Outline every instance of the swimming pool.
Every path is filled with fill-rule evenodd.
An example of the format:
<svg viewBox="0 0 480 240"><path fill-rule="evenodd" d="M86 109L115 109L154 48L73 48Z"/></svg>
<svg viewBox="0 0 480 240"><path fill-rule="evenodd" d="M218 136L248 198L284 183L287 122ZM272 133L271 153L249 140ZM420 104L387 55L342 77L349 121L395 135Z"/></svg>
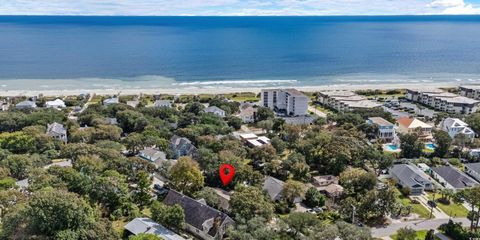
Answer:
<svg viewBox="0 0 480 240"><path fill-rule="evenodd" d="M393 144L386 144L385 147L386 150L391 151L396 151L400 150L399 147Z"/></svg>
<svg viewBox="0 0 480 240"><path fill-rule="evenodd" d="M435 144L431 143L426 143L425 146L427 149L435 150L436 147Z"/></svg>

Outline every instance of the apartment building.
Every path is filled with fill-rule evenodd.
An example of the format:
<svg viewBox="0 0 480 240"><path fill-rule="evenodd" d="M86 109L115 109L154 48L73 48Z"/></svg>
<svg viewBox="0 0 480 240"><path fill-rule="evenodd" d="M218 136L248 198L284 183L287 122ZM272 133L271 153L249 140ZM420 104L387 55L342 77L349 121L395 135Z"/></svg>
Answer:
<svg viewBox="0 0 480 240"><path fill-rule="evenodd" d="M470 98L452 93L447 92L437 89L424 89L420 90L416 89L407 89L406 98L411 101L420 103L424 105L429 106L439 111L451 113L466 114L470 114L476 112L478 108L480 101Z"/></svg>
<svg viewBox="0 0 480 240"><path fill-rule="evenodd" d="M261 102L262 106L267 107L273 110L281 112L285 112L287 115L296 116L306 115L308 110L308 97L299 91L295 89L264 89L261 93Z"/></svg>
<svg viewBox="0 0 480 240"><path fill-rule="evenodd" d="M340 112L346 112L351 111L357 109L370 109L374 108L381 107L381 104L377 103L366 98L358 95L353 92L349 91L326 91L318 93L317 99L320 103L326 106L334 109Z"/></svg>
<svg viewBox="0 0 480 240"><path fill-rule="evenodd" d="M461 86L459 87L459 91L460 95L466 97L478 100L480 100L480 85L474 85L472 86Z"/></svg>

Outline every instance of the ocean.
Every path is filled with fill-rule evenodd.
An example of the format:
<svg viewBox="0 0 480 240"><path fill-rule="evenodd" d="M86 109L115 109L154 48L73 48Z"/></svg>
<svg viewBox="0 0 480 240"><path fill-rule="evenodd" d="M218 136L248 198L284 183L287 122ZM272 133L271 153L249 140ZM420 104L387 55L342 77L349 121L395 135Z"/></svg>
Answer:
<svg viewBox="0 0 480 240"><path fill-rule="evenodd" d="M0 16L0 90L104 89L141 88L213 88L291 86L410 83L480 83L480 16L366 16L362 17L346 16L318 17L121 17L37 16Z"/></svg>

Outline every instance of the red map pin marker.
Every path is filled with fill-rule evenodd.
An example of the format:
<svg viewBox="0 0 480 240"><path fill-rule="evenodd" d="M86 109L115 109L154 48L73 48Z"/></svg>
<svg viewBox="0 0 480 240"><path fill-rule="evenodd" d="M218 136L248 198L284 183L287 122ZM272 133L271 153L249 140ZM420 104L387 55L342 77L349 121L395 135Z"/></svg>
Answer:
<svg viewBox="0 0 480 240"><path fill-rule="evenodd" d="M233 166L229 164L222 164L220 167L219 172L221 180L224 186L228 185L233 179L235 172L235 170ZM228 172L228 173L226 172L227 170Z"/></svg>

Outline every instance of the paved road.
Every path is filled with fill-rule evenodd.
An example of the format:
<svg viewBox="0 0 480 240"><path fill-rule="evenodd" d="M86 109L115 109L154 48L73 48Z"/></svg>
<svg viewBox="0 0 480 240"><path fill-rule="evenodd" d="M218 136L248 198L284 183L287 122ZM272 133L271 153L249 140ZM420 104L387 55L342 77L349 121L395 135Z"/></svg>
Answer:
<svg viewBox="0 0 480 240"><path fill-rule="evenodd" d="M442 224L447 223L450 219L433 219L431 220L421 220L405 222L392 224L387 226L383 228L382 227L378 228L372 228L372 235L375 237L382 237L389 236L395 233L398 229L406 227L410 227L414 230L423 230L436 229ZM467 218L454 218L453 221L456 222L461 222L465 226L469 226L470 222Z"/></svg>

